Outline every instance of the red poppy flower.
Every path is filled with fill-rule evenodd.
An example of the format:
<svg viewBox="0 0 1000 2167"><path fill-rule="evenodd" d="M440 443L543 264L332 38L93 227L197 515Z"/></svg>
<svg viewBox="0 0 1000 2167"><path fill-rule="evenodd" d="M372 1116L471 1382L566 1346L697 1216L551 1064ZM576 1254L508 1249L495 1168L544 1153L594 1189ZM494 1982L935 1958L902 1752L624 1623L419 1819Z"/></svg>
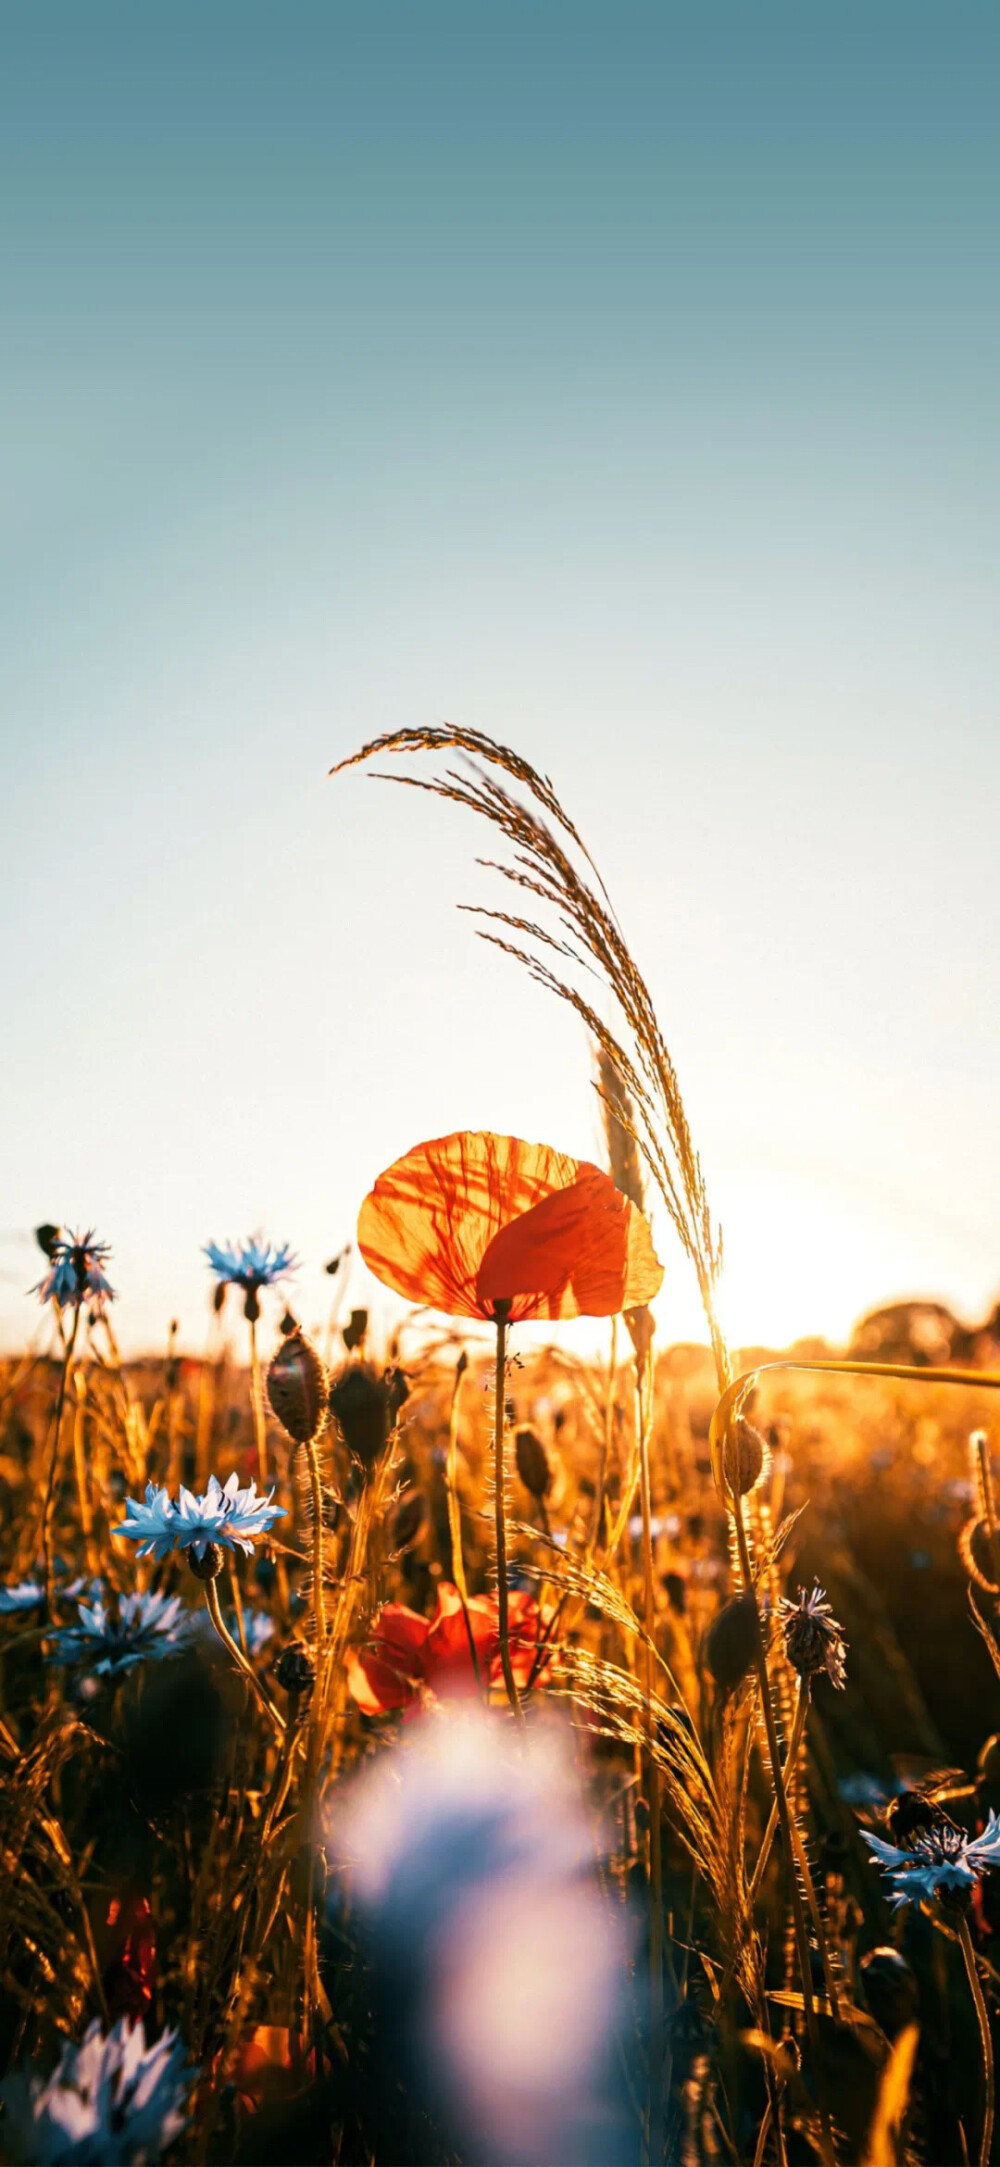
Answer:
<svg viewBox="0 0 1000 2167"><path fill-rule="evenodd" d="M123 1898L115 1896L111 1898L107 1918L109 1941L102 1981L110 2020L126 2015L134 2022L146 2016L151 2006L156 1976L156 1935L148 1900L135 1885L129 1885Z"/></svg>
<svg viewBox="0 0 1000 2167"><path fill-rule="evenodd" d="M347 1684L358 1706L368 1716L411 1706L427 1687L442 1698L474 1690L475 1674L469 1640L470 1627L483 1684L502 1685L497 1600L492 1596L472 1596L468 1602L469 1624L467 1628L458 1591L451 1583L440 1583L434 1615L429 1620L400 1604L386 1604L380 1613L371 1643L350 1660ZM540 1615L534 1599L525 1591L515 1589L509 1596L510 1652L515 1681L522 1689L528 1686L538 1658Z"/></svg>
<svg viewBox="0 0 1000 2167"><path fill-rule="evenodd" d="M461 1132L416 1146L379 1176L358 1217L358 1245L375 1276L409 1299L456 1316L493 1318L498 1302L507 1303L509 1320L610 1315L651 1301L664 1277L645 1217L598 1167L541 1145L490 1133Z"/></svg>

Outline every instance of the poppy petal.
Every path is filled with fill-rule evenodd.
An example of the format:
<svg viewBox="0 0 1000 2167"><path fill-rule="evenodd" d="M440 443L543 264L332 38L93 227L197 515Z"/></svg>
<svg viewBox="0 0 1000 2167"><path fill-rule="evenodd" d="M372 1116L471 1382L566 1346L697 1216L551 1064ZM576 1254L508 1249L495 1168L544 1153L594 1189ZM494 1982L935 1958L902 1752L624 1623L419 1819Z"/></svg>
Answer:
<svg viewBox="0 0 1000 2167"><path fill-rule="evenodd" d="M577 1179L504 1226L488 1246L477 1276L476 1292L485 1313L495 1301L521 1299L520 1314L555 1318L617 1314L623 1307L651 1299L662 1282L662 1269L655 1256L647 1221L601 1170L583 1161ZM524 1297L531 1297L531 1308L523 1308Z"/></svg>
<svg viewBox="0 0 1000 2167"><path fill-rule="evenodd" d="M457 1316L481 1317L492 1313L477 1298L476 1277L489 1243L505 1224L577 1178L581 1163L548 1147L488 1132L459 1132L415 1146L379 1176L360 1210L357 1243L374 1275L408 1299ZM530 1303L514 1305L514 1317L532 1314Z"/></svg>
<svg viewBox="0 0 1000 2167"><path fill-rule="evenodd" d="M424 1673L424 1651L429 1629L427 1620L403 1605L387 1603L380 1614L372 1643L352 1657L348 1665L347 1682L352 1696L363 1714L374 1715L405 1706L412 1700Z"/></svg>

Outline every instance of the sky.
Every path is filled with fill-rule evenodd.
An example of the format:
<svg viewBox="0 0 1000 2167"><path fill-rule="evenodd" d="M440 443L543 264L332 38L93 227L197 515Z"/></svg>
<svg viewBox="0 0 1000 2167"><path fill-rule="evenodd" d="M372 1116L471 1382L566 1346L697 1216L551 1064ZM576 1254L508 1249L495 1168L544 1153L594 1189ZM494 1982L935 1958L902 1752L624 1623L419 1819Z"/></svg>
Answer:
<svg viewBox="0 0 1000 2167"><path fill-rule="evenodd" d="M39 3L0 19L2 798L0 1344L16 1347L36 1325L34 1224L94 1225L113 1244L118 1330L126 1347L161 1346L172 1316L193 1348L207 1329L203 1242L263 1229L300 1252L294 1303L313 1322L328 1302L322 1264L350 1238L358 1205L379 1169L421 1137L488 1126L592 1156L600 1147L588 1048L576 1021L476 940L455 902L490 899L475 825L461 812L329 767L377 731L450 721L493 733L549 772L598 863L659 1010L728 1252L724 1317L737 1342L842 1333L875 1302L921 1291L979 1317L1000 1293L1000 1040L996 988L1000 223L1000 15L986 6L795 5L468 4L79 6ZM662 1226L664 1336L699 1334L685 1262ZM380 1300L359 1269L346 1298Z"/></svg>

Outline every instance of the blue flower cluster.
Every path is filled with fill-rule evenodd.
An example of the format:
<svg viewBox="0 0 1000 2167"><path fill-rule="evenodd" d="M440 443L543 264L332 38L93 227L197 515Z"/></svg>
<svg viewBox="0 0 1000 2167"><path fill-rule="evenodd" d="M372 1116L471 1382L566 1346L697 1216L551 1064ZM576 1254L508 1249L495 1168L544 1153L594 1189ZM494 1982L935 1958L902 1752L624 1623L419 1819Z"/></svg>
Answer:
<svg viewBox="0 0 1000 2167"><path fill-rule="evenodd" d="M222 1487L212 1474L204 1497L197 1497L182 1485L175 1504L166 1488L147 1483L144 1503L126 1498L126 1519L112 1531L138 1542L137 1556L162 1559L174 1549L190 1550L196 1559L202 1559L211 1543L252 1553L254 1537L267 1533L286 1509L272 1505L273 1489L266 1497L258 1493L255 1481L241 1489L235 1470Z"/></svg>
<svg viewBox="0 0 1000 2167"><path fill-rule="evenodd" d="M45 2081L31 2069L10 2074L0 2085L4 2154L21 2167L137 2167L159 2156L185 2128L187 2098L193 2079L182 2044L170 2030L147 2049L143 2026L122 2017L105 2037L97 2019L91 2024L80 2046L68 2041L51 2076Z"/></svg>
<svg viewBox="0 0 1000 2167"><path fill-rule="evenodd" d="M295 1270L297 1262L288 1243L274 1245L255 1236L238 1245L209 1243L203 1248L210 1267L220 1284L233 1284L249 1292L255 1292L262 1287L272 1285Z"/></svg>
<svg viewBox="0 0 1000 2167"><path fill-rule="evenodd" d="M50 1270L31 1291L36 1292L43 1303L50 1301L59 1309L80 1307L85 1303L101 1314L115 1294L104 1273L103 1267L111 1253L109 1244L97 1241L93 1229L85 1233L67 1234L62 1229L50 1249Z"/></svg>
<svg viewBox="0 0 1000 2167"><path fill-rule="evenodd" d="M948 1821L915 1837L910 1848L903 1849L868 1831L860 1832L888 1879L888 1899L896 1908L932 1899L942 1893L969 1897L983 1872L1000 1864L1000 1820L991 1808L985 1831L971 1839L965 1831Z"/></svg>
<svg viewBox="0 0 1000 2167"><path fill-rule="evenodd" d="M145 1660L155 1660L178 1653L190 1642L201 1618L183 1610L179 1596L134 1593L120 1598L117 1617L99 1594L89 1606L81 1601L78 1606L80 1624L52 1634L52 1658L62 1664L84 1667L96 1675L114 1676Z"/></svg>

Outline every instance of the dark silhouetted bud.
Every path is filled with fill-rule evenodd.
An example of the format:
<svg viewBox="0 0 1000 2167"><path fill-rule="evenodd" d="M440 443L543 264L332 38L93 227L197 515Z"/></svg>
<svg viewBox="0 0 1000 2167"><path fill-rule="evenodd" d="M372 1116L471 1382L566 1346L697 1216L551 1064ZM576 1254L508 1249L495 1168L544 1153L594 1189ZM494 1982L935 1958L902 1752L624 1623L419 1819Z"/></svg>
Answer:
<svg viewBox="0 0 1000 2167"><path fill-rule="evenodd" d="M325 1368L318 1354L297 1326L286 1336L273 1357L267 1372L267 1394L273 1413L294 1442L305 1445L313 1441L325 1418L328 1383Z"/></svg>
<svg viewBox="0 0 1000 2167"><path fill-rule="evenodd" d="M42 1252L51 1263L53 1259L53 1253L59 1238L61 1230L58 1226L48 1223L44 1223L35 1229L35 1239Z"/></svg>
<svg viewBox="0 0 1000 2167"><path fill-rule="evenodd" d="M351 1363L342 1368L332 1381L329 1392L329 1406L348 1449L366 1468L370 1468L387 1443L392 1422L389 1396L385 1380L368 1363Z"/></svg>
<svg viewBox="0 0 1000 2167"><path fill-rule="evenodd" d="M324 1268L326 1274L333 1276L337 1274L344 1259L350 1252L350 1243L343 1250L339 1252L327 1262Z"/></svg>
<svg viewBox="0 0 1000 2167"><path fill-rule="evenodd" d="M200 1582L210 1582L218 1578L222 1571L224 1562L224 1551L221 1545L210 1541L206 1546L203 1554L197 1558L192 1548L186 1551L187 1560L192 1573Z"/></svg>
<svg viewBox="0 0 1000 2167"><path fill-rule="evenodd" d="M244 1316L249 1323L258 1321L261 1313L259 1299L259 1293L256 1286L251 1285L246 1291L244 1303Z"/></svg>
<svg viewBox="0 0 1000 2167"><path fill-rule="evenodd" d="M646 1798L639 1794L635 1799L634 1808L634 1816L637 1833L642 1836L648 1831L650 1824L650 1811Z"/></svg>
<svg viewBox="0 0 1000 2167"><path fill-rule="evenodd" d="M395 1426L402 1408L409 1396L410 1388L409 1380L404 1370L397 1365L391 1365L384 1373L384 1383L387 1395L390 1421L391 1426Z"/></svg>
<svg viewBox="0 0 1000 2167"><path fill-rule="evenodd" d="M216 1315L220 1314L224 1306L227 1292L227 1282L219 1281L214 1288L212 1298L212 1304L213 1310Z"/></svg>
<svg viewBox="0 0 1000 2167"><path fill-rule="evenodd" d="M393 1516L391 1534L391 1546L394 1552L404 1552L412 1548L421 1535L426 1515L426 1506L423 1494L418 1489L412 1489L400 1499Z"/></svg>
<svg viewBox="0 0 1000 2167"><path fill-rule="evenodd" d="M861 1959L860 1972L866 2001L872 2014L886 2036L891 2040L919 2018L919 1990L915 1975L905 1957L892 1946L880 1946L870 1951Z"/></svg>
<svg viewBox="0 0 1000 2167"><path fill-rule="evenodd" d="M275 1677L280 1686L291 1695L300 1695L311 1690L315 1680L315 1665L308 1649L302 1641L294 1640L286 1645L278 1657L274 1670Z"/></svg>
<svg viewBox="0 0 1000 2167"><path fill-rule="evenodd" d="M543 1444L537 1434L531 1427L519 1427L515 1434L515 1457L518 1474L523 1485L533 1497L540 1501L547 1496L552 1486L553 1476Z"/></svg>
<svg viewBox="0 0 1000 2167"><path fill-rule="evenodd" d="M678 1614L683 1615L686 1607L687 1586L685 1577L677 1571L668 1571L663 1576L663 1585L671 1606Z"/></svg>
<svg viewBox="0 0 1000 2167"><path fill-rule="evenodd" d="M727 1431L723 1451L723 1462L726 1485L731 1495L742 1497L752 1492L760 1480L765 1463L766 1447L762 1433L741 1416Z"/></svg>
<svg viewBox="0 0 1000 2167"><path fill-rule="evenodd" d="M746 1676L754 1662L756 1649L756 1600L752 1593L744 1592L728 1600L713 1622L706 1637L705 1652L709 1669L717 1684L728 1692L734 1690Z"/></svg>
<svg viewBox="0 0 1000 2167"><path fill-rule="evenodd" d="M350 1352L362 1348L368 1327L368 1312L366 1308L356 1308L351 1311L348 1324L342 1328L342 1337L345 1348Z"/></svg>
<svg viewBox="0 0 1000 2167"><path fill-rule="evenodd" d="M291 1309L286 1307L279 1322L279 1330L284 1337L295 1332L299 1329L298 1321Z"/></svg>

